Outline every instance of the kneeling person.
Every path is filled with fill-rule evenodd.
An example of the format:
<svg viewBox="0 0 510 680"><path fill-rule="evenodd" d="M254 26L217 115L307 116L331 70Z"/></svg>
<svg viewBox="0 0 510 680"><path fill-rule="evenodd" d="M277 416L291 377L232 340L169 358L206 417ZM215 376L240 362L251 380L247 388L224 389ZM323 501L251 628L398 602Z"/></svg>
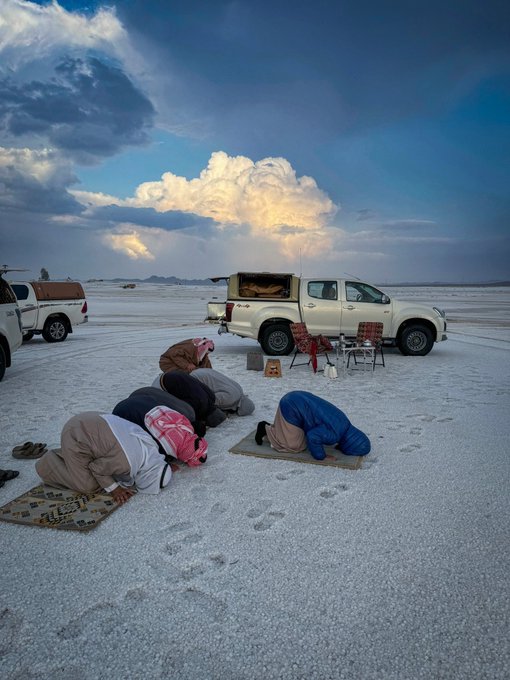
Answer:
<svg viewBox="0 0 510 680"><path fill-rule="evenodd" d="M160 453L154 439L140 427L118 416L96 412L85 412L74 416L65 424L61 434L61 449L47 451L36 463L36 470L44 483L55 487L69 489L84 493L107 492L119 503L125 503L136 491L155 495L170 482L172 471L170 465Z"/></svg>
<svg viewBox="0 0 510 680"><path fill-rule="evenodd" d="M255 437L257 444L262 445L263 438L267 437L271 445L276 451L299 452L307 448L315 459L322 460L326 457L324 446L334 446L346 455L364 456L370 452L370 440L364 433L353 425L343 411L331 403L307 391L291 391L281 398L273 424L263 421L259 422Z"/></svg>

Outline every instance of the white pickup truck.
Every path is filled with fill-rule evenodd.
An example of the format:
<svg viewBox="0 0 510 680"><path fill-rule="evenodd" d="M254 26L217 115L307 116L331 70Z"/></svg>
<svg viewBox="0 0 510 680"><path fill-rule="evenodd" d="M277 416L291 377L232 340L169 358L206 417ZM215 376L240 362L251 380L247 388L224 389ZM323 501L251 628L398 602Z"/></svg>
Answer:
<svg viewBox="0 0 510 680"><path fill-rule="evenodd" d="M425 355L429 353L435 342L446 340L446 318L444 312L434 307L393 299L372 285L361 281L327 277L303 278L287 273L240 273L225 277L210 278L214 283L226 278L228 285L226 303L209 302L207 320L219 322L219 333L226 332L257 340L267 355L287 355L294 349L294 343L290 328L291 323L303 321L311 334L319 334L338 339L340 332L350 339L356 336L359 323L363 321L383 321L383 340L385 344L396 345L404 355Z"/></svg>
<svg viewBox="0 0 510 680"><path fill-rule="evenodd" d="M46 341L51 343L64 341L69 333L73 333L73 327L77 325L88 321L87 310L87 303L82 285L78 282L72 281L55 282L51 281L23 281L21 282L11 282L11 286L17 298L21 314L23 334L23 341L28 341L35 335L41 334Z"/></svg>
<svg viewBox="0 0 510 680"><path fill-rule="evenodd" d="M9 284L2 276L8 271L5 267L0 270L0 381L4 376L6 368L11 367L12 354L21 346L22 339L21 316L15 295Z"/></svg>

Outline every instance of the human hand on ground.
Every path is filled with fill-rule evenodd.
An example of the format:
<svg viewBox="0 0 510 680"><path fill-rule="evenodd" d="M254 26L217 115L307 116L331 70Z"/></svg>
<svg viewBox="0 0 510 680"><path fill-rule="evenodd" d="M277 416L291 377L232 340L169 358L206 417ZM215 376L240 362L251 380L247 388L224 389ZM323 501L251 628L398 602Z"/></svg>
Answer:
<svg viewBox="0 0 510 680"><path fill-rule="evenodd" d="M126 502L132 496L137 492L132 488L125 488L121 486L118 486L110 492L114 500L120 505Z"/></svg>

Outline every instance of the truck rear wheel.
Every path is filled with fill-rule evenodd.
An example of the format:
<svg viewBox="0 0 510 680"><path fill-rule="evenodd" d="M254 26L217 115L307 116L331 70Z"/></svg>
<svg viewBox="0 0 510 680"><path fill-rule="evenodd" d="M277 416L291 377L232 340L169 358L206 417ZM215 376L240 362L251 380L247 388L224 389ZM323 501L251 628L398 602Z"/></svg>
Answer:
<svg viewBox="0 0 510 680"><path fill-rule="evenodd" d="M403 355L412 356L423 356L429 353L434 345L434 341L431 332L426 326L416 325L404 329L398 342L399 349Z"/></svg>
<svg viewBox="0 0 510 680"><path fill-rule="evenodd" d="M51 318L46 321L42 334L43 338L49 343L60 342L64 341L68 334L68 329L66 323L61 318L55 317L56 318Z"/></svg>
<svg viewBox="0 0 510 680"><path fill-rule="evenodd" d="M264 353L270 356L282 356L290 354L294 347L294 343L291 331L288 325L283 323L269 326L264 330L260 340L260 343Z"/></svg>

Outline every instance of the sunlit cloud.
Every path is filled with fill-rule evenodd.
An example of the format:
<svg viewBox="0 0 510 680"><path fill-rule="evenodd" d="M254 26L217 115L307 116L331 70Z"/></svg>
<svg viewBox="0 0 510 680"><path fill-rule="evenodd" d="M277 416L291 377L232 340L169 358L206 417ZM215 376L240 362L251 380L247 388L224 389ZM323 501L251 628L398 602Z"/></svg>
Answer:
<svg viewBox="0 0 510 680"><path fill-rule="evenodd" d="M119 54L126 50L128 41L127 35L113 8L99 8L96 13L89 16L75 12L69 12L56 2L42 6L25 0L0 0L0 50L5 64L11 68L50 55L64 48L68 51L73 48L96 49L112 54Z"/></svg>
<svg viewBox="0 0 510 680"><path fill-rule="evenodd" d="M60 183L75 181L71 168L71 164L67 161L56 151L49 149L36 150L28 148L8 148L0 147L0 169L16 168L17 173L33 179L42 184Z"/></svg>
<svg viewBox="0 0 510 680"><path fill-rule="evenodd" d="M103 235L103 242L113 250L122 253L132 260L155 260L155 256L148 248L141 239L139 232L135 228L130 225L124 225L120 227L125 230L123 233L111 233Z"/></svg>
<svg viewBox="0 0 510 680"><path fill-rule="evenodd" d="M82 204L87 210L102 207L114 205L121 205L122 201L118 198L114 196L100 192L89 192L81 190L72 190L72 193L78 202Z"/></svg>
<svg viewBox="0 0 510 680"><path fill-rule="evenodd" d="M255 162L244 156L231 157L222 151L213 153L207 166L198 177L190 180L169 172L165 173L159 181L142 183L136 190L134 197L125 199L84 191L72 192L76 199L88 207L110 205L152 208L159 212L180 211L211 218L220 225L250 225L255 232L278 235L283 240L298 238L300 230L304 238L322 229L336 212L338 208L318 186L314 179L306 176L298 177L289 162L282 158L268 158Z"/></svg>
<svg viewBox="0 0 510 680"><path fill-rule="evenodd" d="M141 207L152 207L158 211L179 210L213 218L219 223L248 224L257 229L270 231L278 227L288 225L306 228L322 227L336 211L336 207L326 194L319 189L314 179L306 176L298 178L289 162L282 158L268 158L255 162L244 156L231 157L220 151L212 154L206 169L201 172L199 177L189 180L169 172L165 173L160 181L143 183L137 189L134 198L129 200L129 204Z"/></svg>

